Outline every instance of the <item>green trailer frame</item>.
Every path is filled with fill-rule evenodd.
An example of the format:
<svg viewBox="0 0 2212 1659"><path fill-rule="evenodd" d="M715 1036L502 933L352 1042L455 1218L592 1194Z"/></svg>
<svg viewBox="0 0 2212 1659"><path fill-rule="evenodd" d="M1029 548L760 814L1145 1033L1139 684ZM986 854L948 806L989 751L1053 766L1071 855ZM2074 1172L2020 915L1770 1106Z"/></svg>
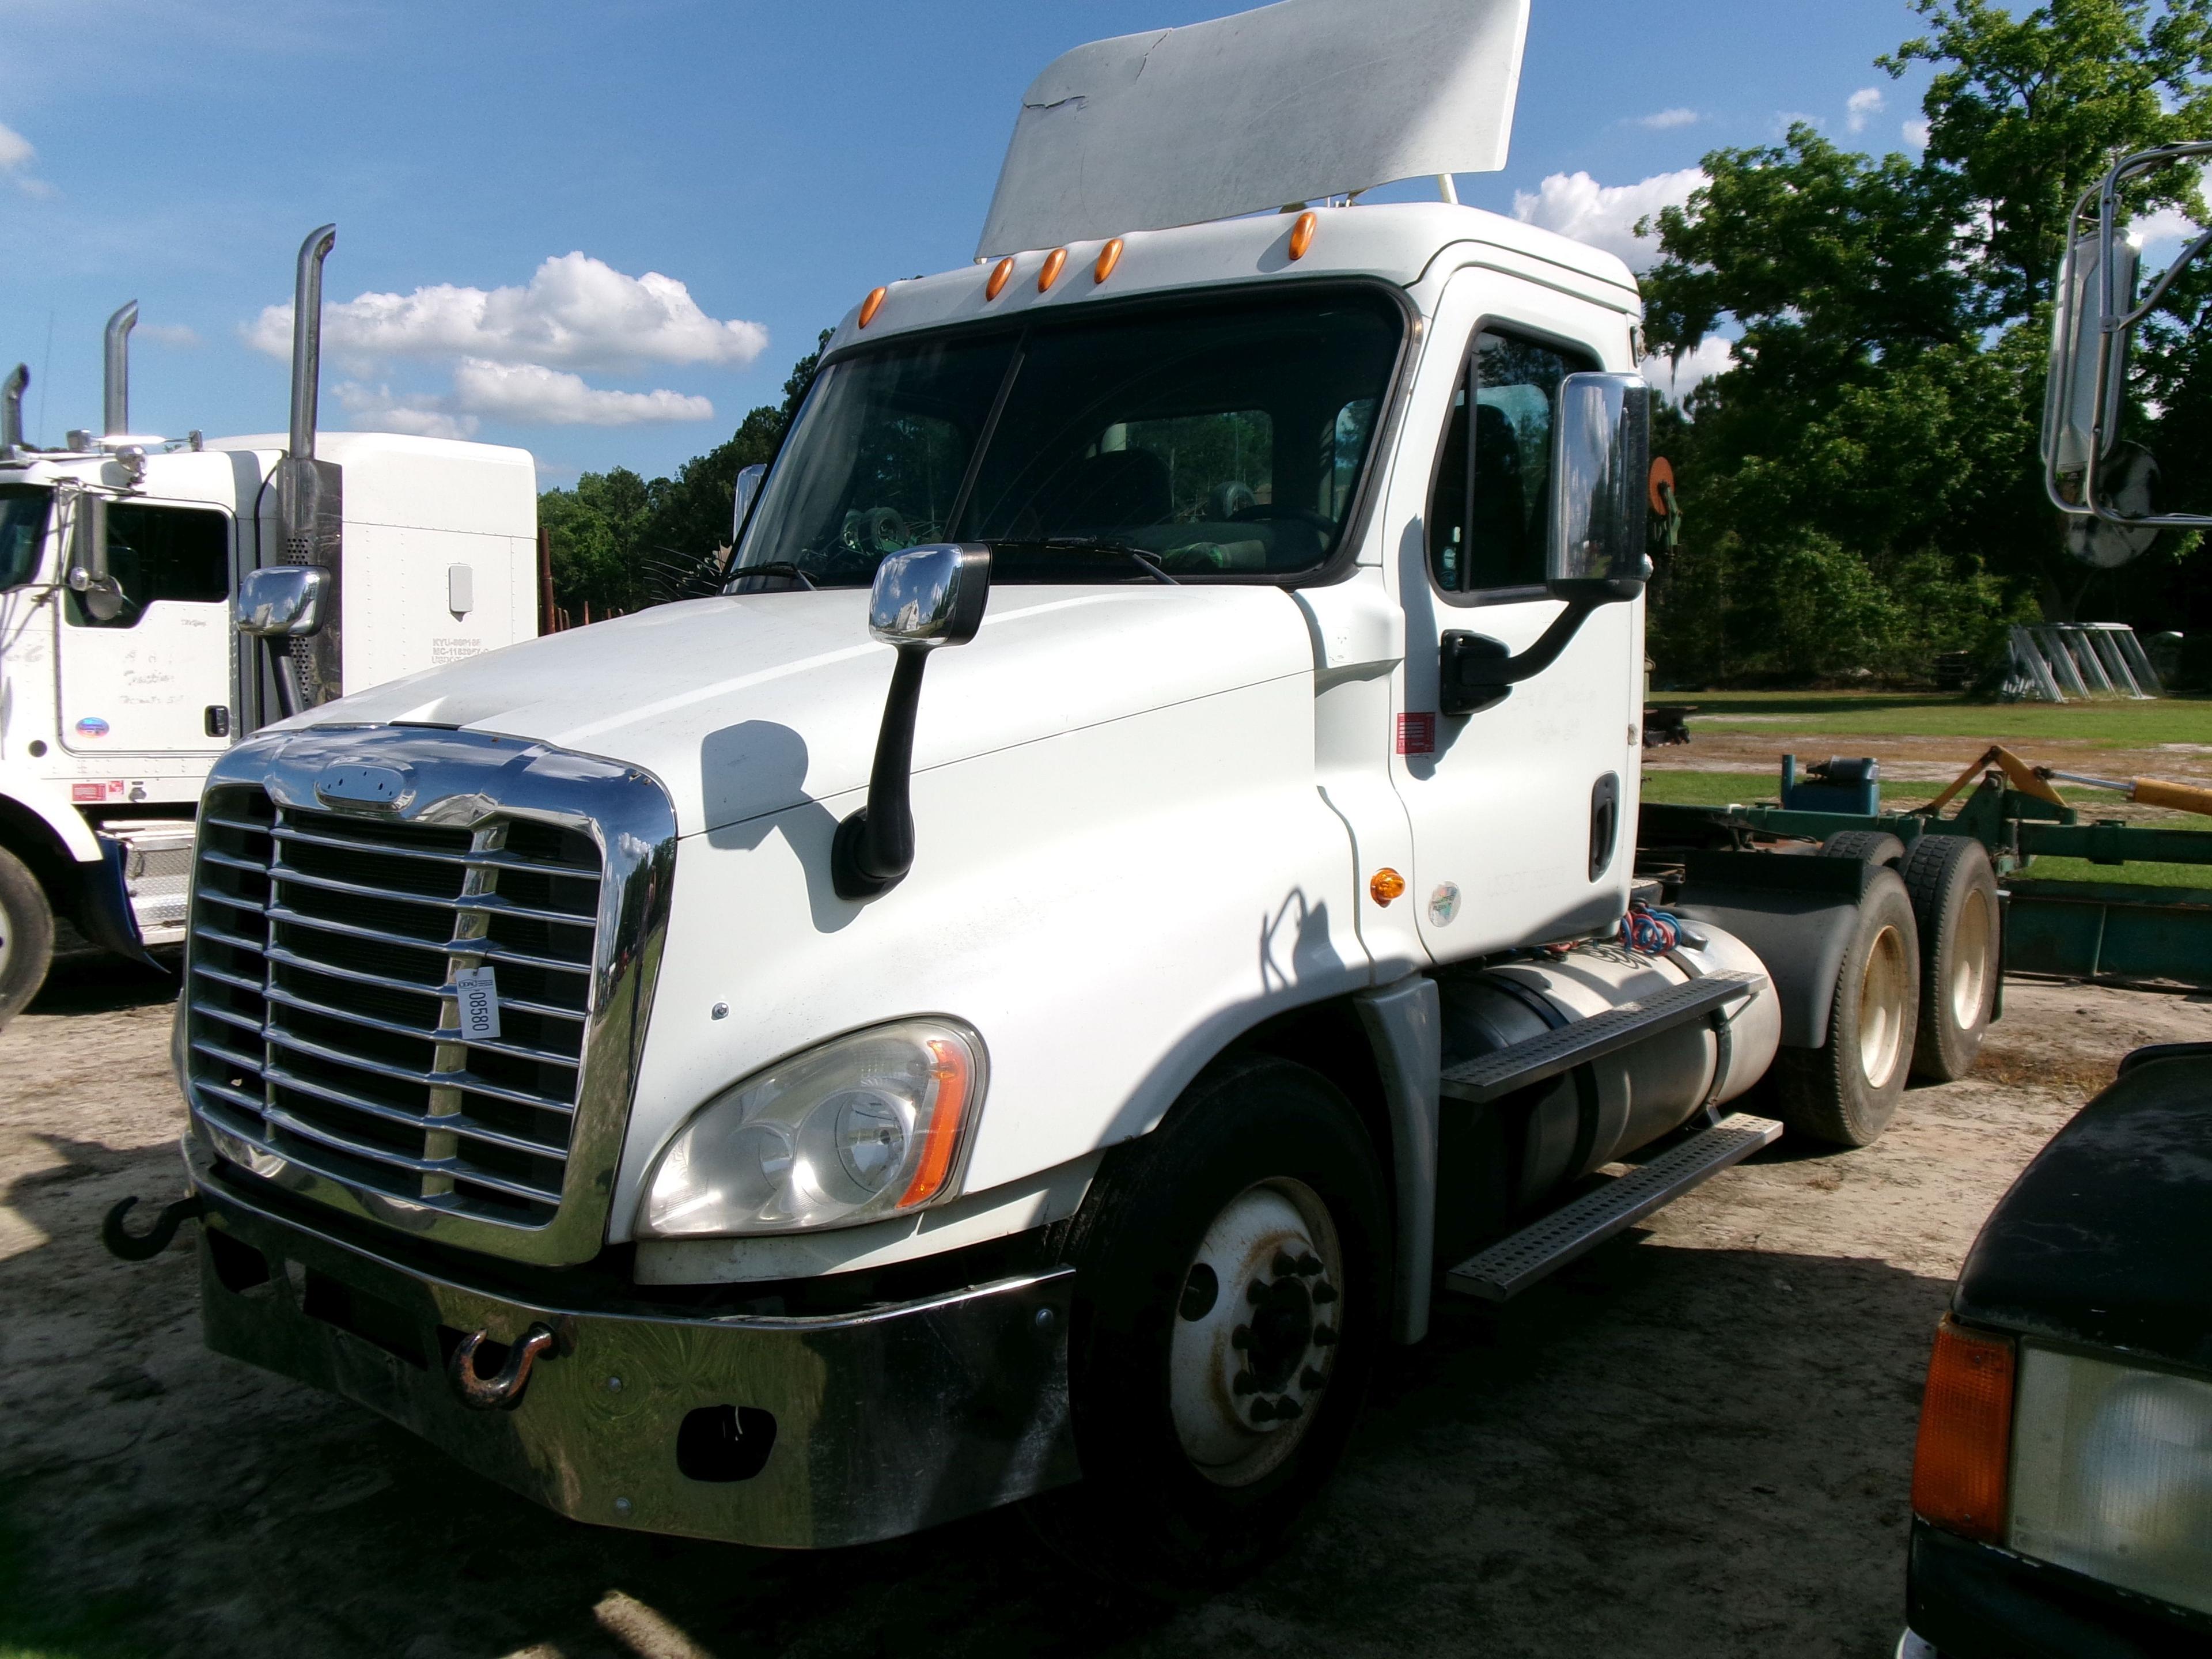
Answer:
<svg viewBox="0 0 2212 1659"><path fill-rule="evenodd" d="M1910 845L1926 835L1971 836L1987 847L2006 893L2002 957L2006 970L2067 976L2212 985L2212 831L2142 826L2107 819L2082 822L2074 808L2013 786L2009 767L1992 768L1947 818L1940 812L1961 787L1958 785L1914 812L1864 814L1802 811L1759 804L1709 807L1645 805L1639 841L1662 847L1727 832L1743 842L1754 836L1820 842L1841 831L1884 831ZM2038 856L2076 859L2106 866L2141 861L2206 866L2202 887L2036 879L2031 867Z"/></svg>

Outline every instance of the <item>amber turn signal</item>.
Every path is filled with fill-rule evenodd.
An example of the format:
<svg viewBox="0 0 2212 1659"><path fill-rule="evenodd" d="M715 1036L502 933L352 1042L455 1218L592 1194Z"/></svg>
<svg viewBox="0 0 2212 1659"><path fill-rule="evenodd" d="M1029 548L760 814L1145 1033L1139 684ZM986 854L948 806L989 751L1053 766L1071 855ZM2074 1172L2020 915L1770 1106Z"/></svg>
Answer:
<svg viewBox="0 0 2212 1659"><path fill-rule="evenodd" d="M1307 210L1297 216L1291 233L1288 246L1289 258L1294 261L1303 258L1311 247L1317 226L1317 215L1313 210Z"/></svg>
<svg viewBox="0 0 2212 1659"><path fill-rule="evenodd" d="M1118 264L1124 249L1123 238L1115 237L1109 240L1100 251L1094 270L1094 283L1102 283L1109 277Z"/></svg>
<svg viewBox="0 0 2212 1659"><path fill-rule="evenodd" d="M1040 292L1047 291L1052 287L1064 269L1067 257L1067 250L1061 246L1048 253L1039 273L1037 286Z"/></svg>
<svg viewBox="0 0 2212 1659"><path fill-rule="evenodd" d="M887 293L887 288L879 286L870 291L864 300L859 312L858 325L862 330L867 327L878 313Z"/></svg>
<svg viewBox="0 0 2212 1659"><path fill-rule="evenodd" d="M986 289L987 301L994 301L1005 288L1015 268L1015 260L1011 257L1005 257L997 263L987 282Z"/></svg>
<svg viewBox="0 0 2212 1659"><path fill-rule="evenodd" d="M1917 1443L1911 1490L1911 1508L1919 1517L1947 1530L1982 1542L2002 1542L2007 1518L2009 1451L2016 1351L2012 1340L1960 1327L1947 1317L1939 1328L1927 1378Z"/></svg>
<svg viewBox="0 0 2212 1659"><path fill-rule="evenodd" d="M966 1050L958 1044L934 1039L927 1043L933 1061L931 1074L936 1089L934 1103L915 1176L898 1201L901 1210L926 1202L944 1188L958 1142L973 1084Z"/></svg>
<svg viewBox="0 0 2212 1659"><path fill-rule="evenodd" d="M1378 905L1386 907L1406 892L1407 884L1403 877L1393 868L1385 867L1377 871L1371 878L1369 884L1370 896Z"/></svg>

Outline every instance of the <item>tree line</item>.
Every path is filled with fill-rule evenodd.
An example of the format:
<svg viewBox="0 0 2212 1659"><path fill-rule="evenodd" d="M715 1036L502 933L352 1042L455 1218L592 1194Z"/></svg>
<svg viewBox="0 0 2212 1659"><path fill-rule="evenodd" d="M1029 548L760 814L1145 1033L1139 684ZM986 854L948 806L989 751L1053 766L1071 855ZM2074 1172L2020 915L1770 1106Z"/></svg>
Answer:
<svg viewBox="0 0 2212 1659"><path fill-rule="evenodd" d="M1924 148L1878 157L1844 149L1802 122L1771 145L1711 151L1702 186L1638 229L1656 235L1662 258L1644 279L1648 349L1680 358L1717 334L1732 340L1732 365L1658 413L1657 447L1674 462L1685 520L1678 546L1658 556L1649 641L1662 684L1804 683L1844 673L1917 678L1941 653L1963 652L1985 671L2002 660L2005 630L2014 621L2111 620L2195 633L2189 654L2212 679L2212 555L2197 535L2169 532L2130 565L2095 570L2067 554L2063 523L2044 496L2039 446L2053 293L2073 204L2122 153L2212 134L2212 0L2055 0L2021 15L1981 0L1913 0L1926 30L1875 62L1893 77L1927 65ZM772 459L819 362L819 345L787 380L783 404L753 410L726 443L658 480L618 468L540 498L560 602L579 618L635 609L659 597L653 574L727 542L737 471ZM2164 507L2212 508L2212 356L2201 320L2212 278L2200 270L2179 282L2142 335L2126 434L2165 459ZM2134 191L2135 213L2170 206L2205 221L2196 169L2168 168Z"/></svg>

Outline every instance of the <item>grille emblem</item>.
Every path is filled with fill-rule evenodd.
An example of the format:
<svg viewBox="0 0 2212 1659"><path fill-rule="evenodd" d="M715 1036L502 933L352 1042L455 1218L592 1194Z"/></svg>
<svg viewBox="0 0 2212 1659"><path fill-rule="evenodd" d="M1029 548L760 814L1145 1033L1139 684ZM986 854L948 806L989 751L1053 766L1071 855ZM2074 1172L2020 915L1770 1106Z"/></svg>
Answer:
<svg viewBox="0 0 2212 1659"><path fill-rule="evenodd" d="M326 804L396 811L412 799L412 780L407 770L386 766L355 763L329 766L318 778L314 787L317 796Z"/></svg>

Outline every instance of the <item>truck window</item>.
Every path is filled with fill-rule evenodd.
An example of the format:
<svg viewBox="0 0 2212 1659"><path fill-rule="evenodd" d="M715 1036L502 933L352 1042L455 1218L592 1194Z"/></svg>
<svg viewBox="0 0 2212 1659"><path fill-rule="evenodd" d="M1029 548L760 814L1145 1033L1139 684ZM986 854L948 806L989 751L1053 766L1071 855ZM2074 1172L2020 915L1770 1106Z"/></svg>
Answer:
<svg viewBox="0 0 2212 1659"><path fill-rule="evenodd" d="M222 602L228 597L230 557L228 519L219 512L117 501L107 510L107 568L121 589L124 604L113 619L103 623L90 617L75 591L67 591L66 616L71 625L127 629L137 625L148 606L158 601Z"/></svg>
<svg viewBox="0 0 2212 1659"><path fill-rule="evenodd" d="M1447 592L1481 592L1540 587L1547 564L1552 426L1559 386L1565 375L1597 368L1589 357L1499 330L1479 333L1454 398L1452 416L1432 488L1429 515L1430 561L1437 586Z"/></svg>
<svg viewBox="0 0 2212 1659"><path fill-rule="evenodd" d="M1395 365L1403 325L1399 309L1380 293L1352 289L1196 302L1188 296L1097 314L1060 314L1032 320L1019 337L900 341L834 362L817 383L748 532L735 568L790 562L822 585L865 585L883 554L933 538L989 542L995 582L1151 580L1130 549L1180 578L1290 576L1320 566L1335 550L1372 448L1374 417Z"/></svg>
<svg viewBox="0 0 2212 1659"><path fill-rule="evenodd" d="M43 487L12 484L0 486L0 590L19 586L31 580L38 569L42 536L49 510L52 492Z"/></svg>

